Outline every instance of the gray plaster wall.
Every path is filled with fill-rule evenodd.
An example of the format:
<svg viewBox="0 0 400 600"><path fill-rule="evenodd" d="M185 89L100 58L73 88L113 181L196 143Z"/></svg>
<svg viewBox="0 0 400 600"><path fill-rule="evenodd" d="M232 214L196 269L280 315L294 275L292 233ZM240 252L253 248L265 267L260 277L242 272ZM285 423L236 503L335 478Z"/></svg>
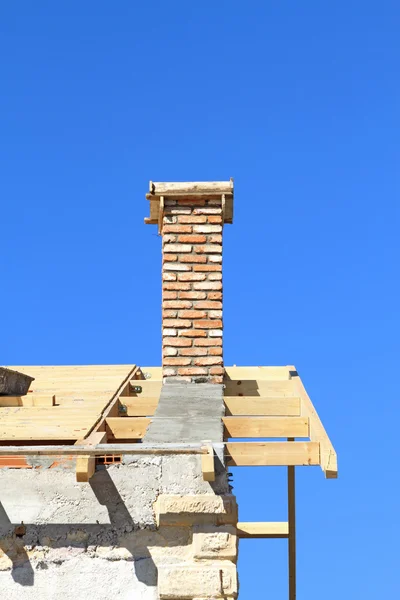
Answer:
<svg viewBox="0 0 400 600"><path fill-rule="evenodd" d="M190 552L190 529L183 527L156 528L153 505L159 494L219 494L230 493L225 470L221 462L215 483L203 482L199 455L145 456L125 456L122 463L98 470L88 483L77 483L74 469L49 468L51 461L39 461L35 469L0 469L0 597L9 600L76 600L91 598L98 600L131 599L156 600L157 596L157 564L175 564L184 562ZM15 529L22 521L27 529L22 537L16 537ZM221 455L222 449L217 446L216 452Z"/></svg>

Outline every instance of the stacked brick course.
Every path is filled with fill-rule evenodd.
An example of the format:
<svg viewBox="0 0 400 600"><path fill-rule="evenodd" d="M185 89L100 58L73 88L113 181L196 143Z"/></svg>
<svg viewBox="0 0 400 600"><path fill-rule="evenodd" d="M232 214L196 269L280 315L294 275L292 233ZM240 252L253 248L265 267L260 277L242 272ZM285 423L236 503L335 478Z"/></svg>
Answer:
<svg viewBox="0 0 400 600"><path fill-rule="evenodd" d="M223 377L222 336L222 230L223 226L222 203L221 199L185 199L165 200L163 223L163 355L163 376L177 378L192 382L203 382L222 383Z"/></svg>

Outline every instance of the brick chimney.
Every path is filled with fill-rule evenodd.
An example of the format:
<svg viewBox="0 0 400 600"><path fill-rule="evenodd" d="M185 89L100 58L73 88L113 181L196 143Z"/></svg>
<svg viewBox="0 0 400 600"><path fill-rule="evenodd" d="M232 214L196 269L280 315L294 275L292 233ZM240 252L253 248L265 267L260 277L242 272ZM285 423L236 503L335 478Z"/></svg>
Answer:
<svg viewBox="0 0 400 600"><path fill-rule="evenodd" d="M145 219L145 223L158 225L159 232L162 236L162 333L163 337L162 360L164 381L178 379L189 382L222 384L223 378L222 263L222 233L224 223L232 223L233 213L233 180L225 182L150 182L150 193L146 196L150 201L150 218Z"/></svg>

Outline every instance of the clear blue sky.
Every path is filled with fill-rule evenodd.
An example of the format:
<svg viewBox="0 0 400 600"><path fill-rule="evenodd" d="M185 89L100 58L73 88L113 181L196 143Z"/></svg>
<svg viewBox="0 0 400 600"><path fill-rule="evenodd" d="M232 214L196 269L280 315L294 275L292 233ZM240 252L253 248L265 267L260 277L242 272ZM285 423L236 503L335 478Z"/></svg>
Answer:
<svg viewBox="0 0 400 600"><path fill-rule="evenodd" d="M298 469L298 600L377 599L398 597L398 480L399 362L399 245L400 7L396 1L269 1L135 2L20 0L0 3L0 131L1 331L0 364L160 363L160 242L155 228L142 224L149 208L145 196L149 180L207 180L235 178L235 223L225 227L224 264L225 363L241 365L296 365L338 450L341 478L326 482L319 469ZM241 600L263 598L286 599L285 541L241 542L240 555ZM285 520L283 470L255 468L236 470L235 479L242 520Z"/></svg>

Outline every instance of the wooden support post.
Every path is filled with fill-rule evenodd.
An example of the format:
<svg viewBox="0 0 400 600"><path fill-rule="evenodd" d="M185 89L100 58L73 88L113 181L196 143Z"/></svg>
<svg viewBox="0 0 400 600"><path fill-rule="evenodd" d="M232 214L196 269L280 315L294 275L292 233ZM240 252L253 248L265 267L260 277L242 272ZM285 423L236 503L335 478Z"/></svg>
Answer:
<svg viewBox="0 0 400 600"><path fill-rule="evenodd" d="M77 457L76 462L76 482L88 482L93 475L95 471L95 467L96 461L95 456L82 455Z"/></svg>
<svg viewBox="0 0 400 600"><path fill-rule="evenodd" d="M213 447L210 441L203 442L204 446L208 453L202 454L201 459L201 465L203 476L204 481L215 481L214 453Z"/></svg>
<svg viewBox="0 0 400 600"><path fill-rule="evenodd" d="M289 600L296 600L296 535L295 512L295 466L288 466L287 476L288 498L288 523L289 527L288 544L288 560L289 582ZM288 438L288 441L294 441L293 438Z"/></svg>

